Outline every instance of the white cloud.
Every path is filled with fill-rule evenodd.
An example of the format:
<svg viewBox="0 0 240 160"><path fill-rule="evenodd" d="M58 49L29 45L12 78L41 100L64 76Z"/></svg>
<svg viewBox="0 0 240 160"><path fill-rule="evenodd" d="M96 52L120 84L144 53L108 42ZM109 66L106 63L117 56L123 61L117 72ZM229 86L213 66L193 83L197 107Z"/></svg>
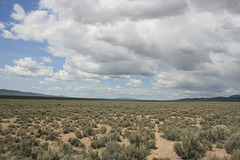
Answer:
<svg viewBox="0 0 240 160"><path fill-rule="evenodd" d="M47 85L48 83L49 82L41 81L38 83L42 84Z"/></svg>
<svg viewBox="0 0 240 160"><path fill-rule="evenodd" d="M46 90L51 91L59 91L64 90L62 88L57 86L58 87L50 87Z"/></svg>
<svg viewBox="0 0 240 160"><path fill-rule="evenodd" d="M5 65L4 68L1 68L1 71L5 72L7 74L11 74L20 76L24 76L28 77L35 76L35 74L31 72L31 71L26 68L23 68L19 66L12 66L14 67L7 65Z"/></svg>
<svg viewBox="0 0 240 160"><path fill-rule="evenodd" d="M115 81L119 81L121 79L128 79L131 77L128 75L119 75L121 76L117 75L106 75L101 79Z"/></svg>
<svg viewBox="0 0 240 160"><path fill-rule="evenodd" d="M121 89L123 88L119 85L118 84L115 88L115 89L119 90L117 89Z"/></svg>
<svg viewBox="0 0 240 160"><path fill-rule="evenodd" d="M175 82L176 81L168 78L170 78L167 72L163 72L161 73L156 76L156 81L158 81L154 84L157 86L161 88L174 88L176 86Z"/></svg>
<svg viewBox="0 0 240 160"><path fill-rule="evenodd" d="M0 30L4 30L5 29L5 25L4 24L0 22Z"/></svg>
<svg viewBox="0 0 240 160"><path fill-rule="evenodd" d="M13 8L15 12L11 14L11 17L16 20L23 20L25 17L25 12L23 8L21 8L23 7L18 4L14 4L14 7Z"/></svg>
<svg viewBox="0 0 240 160"><path fill-rule="evenodd" d="M11 33L11 32L7 30L3 30L3 33L0 35L3 36L4 38L15 39L19 39L17 37L12 34L14 33Z"/></svg>
<svg viewBox="0 0 240 160"><path fill-rule="evenodd" d="M68 81L76 79L74 78L75 77L69 74L69 73L64 70L61 70L57 72L52 75L51 77L48 77L44 80L49 81Z"/></svg>
<svg viewBox="0 0 240 160"><path fill-rule="evenodd" d="M50 63L53 61L50 59L50 57L43 56L45 57L41 57L43 62Z"/></svg>
<svg viewBox="0 0 240 160"><path fill-rule="evenodd" d="M24 68L28 68L30 70L36 70L41 68L42 66L43 65L33 60L31 59L33 58L27 57L23 59L16 60L12 61L15 62L13 63L20 67Z"/></svg>
<svg viewBox="0 0 240 160"><path fill-rule="evenodd" d="M22 76L30 77L37 76L44 76L48 77L53 75L53 67L49 66L44 66L44 64L43 63L39 63L33 60L29 57L25 57L27 58L16 60L15 60L12 62L16 65L14 66L5 65L4 68L1 68L1 71L7 74Z"/></svg>
<svg viewBox="0 0 240 160"><path fill-rule="evenodd" d="M100 84L102 82L96 79L92 79L86 78L87 79L83 79L83 81L92 82L90 83L96 84Z"/></svg>
<svg viewBox="0 0 240 160"><path fill-rule="evenodd" d="M141 87L143 83L140 79L129 79L129 81L126 85L134 87Z"/></svg>

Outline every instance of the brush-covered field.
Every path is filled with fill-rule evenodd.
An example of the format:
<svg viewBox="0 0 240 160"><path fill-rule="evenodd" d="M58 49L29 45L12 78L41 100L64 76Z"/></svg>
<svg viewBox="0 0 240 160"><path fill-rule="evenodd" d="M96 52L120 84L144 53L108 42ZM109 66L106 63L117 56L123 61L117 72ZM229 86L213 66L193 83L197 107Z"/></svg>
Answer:
<svg viewBox="0 0 240 160"><path fill-rule="evenodd" d="M227 159L236 160L240 160L240 103L236 102L152 102L140 101L78 100L14 100L0 99L0 159L38 159L55 160L60 159L67 160L78 159L101 160L144 160L195 159L220 160Z"/></svg>

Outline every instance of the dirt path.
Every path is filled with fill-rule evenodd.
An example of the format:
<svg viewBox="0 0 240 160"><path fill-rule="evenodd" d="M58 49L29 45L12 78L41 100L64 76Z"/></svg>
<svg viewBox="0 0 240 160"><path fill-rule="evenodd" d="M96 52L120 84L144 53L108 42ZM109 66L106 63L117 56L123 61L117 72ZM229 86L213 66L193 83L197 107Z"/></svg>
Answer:
<svg viewBox="0 0 240 160"><path fill-rule="evenodd" d="M152 160L154 158L164 158L168 157L172 160L176 160L180 159L175 152L174 153L173 147L175 143L175 142L170 141L166 140L160 136L163 134L158 132L158 127L159 126L155 125L155 130L156 130L155 134L156 138L156 145L157 149L151 150L151 152L149 156L148 155L147 160Z"/></svg>

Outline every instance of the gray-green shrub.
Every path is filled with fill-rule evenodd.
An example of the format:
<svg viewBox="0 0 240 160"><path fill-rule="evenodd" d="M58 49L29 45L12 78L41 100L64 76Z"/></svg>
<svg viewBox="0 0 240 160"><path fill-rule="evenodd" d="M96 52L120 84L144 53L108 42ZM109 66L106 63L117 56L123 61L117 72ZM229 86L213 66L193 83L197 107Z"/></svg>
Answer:
<svg viewBox="0 0 240 160"><path fill-rule="evenodd" d="M179 156L183 159L198 159L204 156L207 151L207 146L201 142L201 140L199 134L189 132L187 132L183 134L182 139L182 143L176 143L174 146L174 150L178 156Z"/></svg>
<svg viewBox="0 0 240 160"><path fill-rule="evenodd" d="M228 154L232 154L234 150L240 149L240 133L239 133L232 135L225 143L225 149Z"/></svg>

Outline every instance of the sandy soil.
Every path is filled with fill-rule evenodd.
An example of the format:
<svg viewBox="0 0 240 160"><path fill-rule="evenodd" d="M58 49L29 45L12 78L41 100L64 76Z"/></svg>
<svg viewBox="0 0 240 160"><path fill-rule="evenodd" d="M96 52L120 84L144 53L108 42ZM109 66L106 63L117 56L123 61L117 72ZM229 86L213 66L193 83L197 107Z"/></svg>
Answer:
<svg viewBox="0 0 240 160"><path fill-rule="evenodd" d="M211 151L209 151L206 153L206 157L204 159L203 157L204 160L208 159L206 158L207 157L213 157L215 154L217 157L224 158L225 156L229 159L230 159L230 155L226 153L225 149L222 149L216 148L216 145L213 145L213 150Z"/></svg>
<svg viewBox="0 0 240 160"><path fill-rule="evenodd" d="M169 141L161 137L162 133L158 133L158 126L156 123L155 127L156 133L155 131L156 141L156 145L157 149L151 150L151 152L149 156L148 155L147 160L152 160L154 158L164 158L168 157L172 160L175 160L180 159L175 152L174 153L173 147L176 142Z"/></svg>
<svg viewBox="0 0 240 160"><path fill-rule="evenodd" d="M91 145L91 139L87 137L84 138L80 140L80 141L85 144L86 148L89 148Z"/></svg>
<svg viewBox="0 0 240 160"><path fill-rule="evenodd" d="M14 118L4 119L1 120L4 121L10 121L8 122L1 123L2 127L3 130L7 129L10 124L15 124L14 121L16 120L15 116Z"/></svg>
<svg viewBox="0 0 240 160"><path fill-rule="evenodd" d="M161 137L161 133L155 133L156 137L156 145L157 149L153 150L151 150L151 152L149 156L148 155L147 160L152 160L154 158L164 158L168 157L172 160L175 160L180 159L176 154L173 149L173 147L176 142L174 142L166 140L165 139Z"/></svg>
<svg viewBox="0 0 240 160"><path fill-rule="evenodd" d="M109 125L105 124L97 124L97 128L99 129L103 126L105 126L107 129L106 133L108 134L110 132L111 128Z"/></svg>
<svg viewBox="0 0 240 160"><path fill-rule="evenodd" d="M71 133L65 134L62 133L58 136L62 138L59 139L63 140L61 141L65 143L69 141L67 140L70 138L76 138L75 133L73 132L69 132Z"/></svg>

